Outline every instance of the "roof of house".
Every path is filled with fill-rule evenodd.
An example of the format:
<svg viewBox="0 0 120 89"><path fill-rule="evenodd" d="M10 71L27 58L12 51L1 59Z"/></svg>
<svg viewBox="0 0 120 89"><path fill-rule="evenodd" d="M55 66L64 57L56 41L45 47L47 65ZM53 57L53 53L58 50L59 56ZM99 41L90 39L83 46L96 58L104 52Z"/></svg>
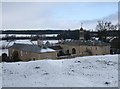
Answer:
<svg viewBox="0 0 120 89"><path fill-rule="evenodd" d="M81 26L80 31L83 31L83 28Z"/></svg>
<svg viewBox="0 0 120 89"><path fill-rule="evenodd" d="M50 48L42 48L36 45L24 44L13 43L15 44L11 46L8 48L12 48L25 51L33 52L38 53L49 52L53 52L56 51Z"/></svg>
<svg viewBox="0 0 120 89"><path fill-rule="evenodd" d="M61 50L63 48L60 46L51 46L50 48L54 49L55 50Z"/></svg>
<svg viewBox="0 0 120 89"><path fill-rule="evenodd" d="M94 46L106 46L111 44L100 41L96 40L92 41L92 40L87 41L83 40L73 40L69 41L65 41L61 44L72 45L76 45L80 46L81 45Z"/></svg>

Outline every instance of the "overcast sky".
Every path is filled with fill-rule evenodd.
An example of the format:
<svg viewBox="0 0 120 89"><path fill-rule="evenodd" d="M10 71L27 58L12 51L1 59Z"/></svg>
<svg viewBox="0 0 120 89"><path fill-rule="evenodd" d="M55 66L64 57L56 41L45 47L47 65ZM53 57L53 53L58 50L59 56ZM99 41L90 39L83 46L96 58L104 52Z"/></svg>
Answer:
<svg viewBox="0 0 120 89"><path fill-rule="evenodd" d="M101 20L110 21L115 24L117 23L118 9L118 7L117 2L99 2L101 3L96 2L92 3L93 2L75 2L77 3L69 2L47 2L8 2L3 2L2 5L2 29L56 29L62 30L60 29L76 29L80 28L81 24L81 22L83 23L83 27L86 29L94 29L96 25L98 20Z"/></svg>

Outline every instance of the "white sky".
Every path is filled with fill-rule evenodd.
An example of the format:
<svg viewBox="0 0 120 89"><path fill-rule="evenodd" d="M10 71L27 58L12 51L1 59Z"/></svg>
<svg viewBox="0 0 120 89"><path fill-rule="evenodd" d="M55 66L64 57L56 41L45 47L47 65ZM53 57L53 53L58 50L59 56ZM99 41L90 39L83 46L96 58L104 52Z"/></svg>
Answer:
<svg viewBox="0 0 120 89"><path fill-rule="evenodd" d="M119 0L0 0L0 1L5 2L119 2Z"/></svg>
<svg viewBox="0 0 120 89"><path fill-rule="evenodd" d="M51 3L35 2L35 1L33 2L29 0L29 2L23 2L21 3L16 1L17 3L14 2L14 0L10 0L12 1L10 2L7 1L11 1L9 0L2 0L4 1L0 6L2 5L2 16L0 13L0 16L2 20L0 23L0 26L2 23L2 29L60 29L58 30L67 29L76 29L80 28L81 22L83 23L83 27L87 29L94 29L96 25L98 20L101 20L110 21L115 24L117 23L118 15L117 11L118 7L117 2L115 3L111 2L113 3L106 2L108 3L88 3L90 2L82 3L69 3L71 2L64 3L66 2L58 3ZM111 1L116 1L114 0L108 0ZM54 1L52 0L51 0L52 2ZM8 3L4 3L7 2L8 2ZM71 1L73 0L69 0ZM30 2L32 3L29 3Z"/></svg>

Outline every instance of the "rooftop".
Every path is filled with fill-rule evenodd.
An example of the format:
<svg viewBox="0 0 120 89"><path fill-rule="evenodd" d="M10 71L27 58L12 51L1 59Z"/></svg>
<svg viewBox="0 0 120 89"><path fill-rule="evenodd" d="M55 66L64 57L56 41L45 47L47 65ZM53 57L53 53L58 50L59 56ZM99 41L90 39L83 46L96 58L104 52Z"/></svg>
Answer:
<svg viewBox="0 0 120 89"><path fill-rule="evenodd" d="M60 46L55 45L57 46L51 46L50 48L54 49L55 50L62 50L62 47Z"/></svg>
<svg viewBox="0 0 120 89"><path fill-rule="evenodd" d="M12 48L24 51L26 51L38 53L51 52L52 52L56 51L50 48L42 48L36 45L24 44L13 43L15 44L11 46L8 48Z"/></svg>
<svg viewBox="0 0 120 89"><path fill-rule="evenodd" d="M62 43L60 44L73 45L80 45L78 46L82 45L93 46L106 46L111 44L103 42L102 41L94 40L87 40L89 41L83 40L72 40L70 41L65 41Z"/></svg>

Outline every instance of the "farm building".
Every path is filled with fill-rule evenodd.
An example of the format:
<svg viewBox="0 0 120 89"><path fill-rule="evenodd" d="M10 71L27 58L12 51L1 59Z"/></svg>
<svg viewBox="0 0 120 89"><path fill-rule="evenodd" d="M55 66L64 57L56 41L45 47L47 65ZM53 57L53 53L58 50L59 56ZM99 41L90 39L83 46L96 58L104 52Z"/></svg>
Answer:
<svg viewBox="0 0 120 89"><path fill-rule="evenodd" d="M24 44L20 44L16 43L15 44L8 48L9 54L10 59L12 59L12 56L13 52L17 51L18 53L19 58L24 61L33 60L47 59L48 58L55 59L57 56L57 52L54 50L50 48L43 48L45 47L42 48L37 45Z"/></svg>
<svg viewBox="0 0 120 89"><path fill-rule="evenodd" d="M9 56L12 60L12 55L14 51L17 51L18 53L19 58L23 60L24 61L32 60L49 59L56 59L62 56L66 56L68 57L73 56L77 57L75 56L82 56L97 55L101 55L110 54L110 44L97 40L84 40L84 31L82 27L80 29L79 36L79 40L70 40L66 41L62 40L53 46L51 46L43 44L42 40L38 39L38 45L21 44L16 44L16 43L8 49L9 51Z"/></svg>
<svg viewBox="0 0 120 89"><path fill-rule="evenodd" d="M106 43L99 41L90 41L78 40L74 40L72 41L64 41L64 42L59 44L62 49L62 53L61 51L59 51L60 53L58 54L63 53L67 55L73 55L80 56L95 55L101 55L110 54L110 45Z"/></svg>
<svg viewBox="0 0 120 89"><path fill-rule="evenodd" d="M80 56L95 55L101 55L110 54L110 45L111 44L100 41L96 40L84 40L84 31L82 27L80 29L79 36L79 40L72 40L66 41L62 41L57 44L58 47L59 45L62 49L63 50L59 49L61 50L57 53L60 55L67 55Z"/></svg>

